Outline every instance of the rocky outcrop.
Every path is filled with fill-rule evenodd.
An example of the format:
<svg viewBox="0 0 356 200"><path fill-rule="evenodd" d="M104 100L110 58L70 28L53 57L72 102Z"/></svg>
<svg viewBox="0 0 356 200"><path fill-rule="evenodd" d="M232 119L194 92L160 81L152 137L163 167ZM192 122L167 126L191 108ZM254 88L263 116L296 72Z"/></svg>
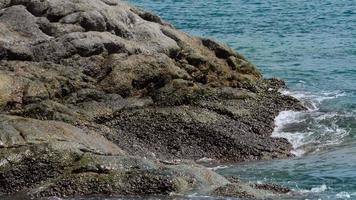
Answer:
<svg viewBox="0 0 356 200"><path fill-rule="evenodd" d="M194 37L181 32L155 15L118 0L5 0L0 3L0 193L7 194L27 193L31 196L71 196L101 194L160 194L183 193L194 190L206 193L230 184L228 180L192 162L206 158L220 162L231 162L290 157L291 146L286 139L270 137L275 116L282 110L300 110L304 107L294 98L282 95L278 91L285 83L276 79L265 80L254 65L228 47L209 39Z"/></svg>

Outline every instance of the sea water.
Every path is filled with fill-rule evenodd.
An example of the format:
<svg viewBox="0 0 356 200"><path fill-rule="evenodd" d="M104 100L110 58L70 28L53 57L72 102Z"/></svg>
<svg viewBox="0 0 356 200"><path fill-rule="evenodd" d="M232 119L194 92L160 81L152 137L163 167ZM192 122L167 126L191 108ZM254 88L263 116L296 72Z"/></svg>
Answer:
<svg viewBox="0 0 356 200"><path fill-rule="evenodd" d="M131 0L130 2L159 14L163 19L170 22L177 28L194 35L213 38L225 43L244 55L261 69L266 77L278 77L286 80L289 89L282 92L300 99L308 107L308 111L302 112L295 112L289 111L283 112L276 118L276 128L273 133L273 137L285 137L293 144L295 159L230 165L222 169L217 168L218 172L227 175L238 176L245 180L255 182L275 182L292 188L300 194L289 199L356 199L356 0L350 0L197 0Z"/></svg>

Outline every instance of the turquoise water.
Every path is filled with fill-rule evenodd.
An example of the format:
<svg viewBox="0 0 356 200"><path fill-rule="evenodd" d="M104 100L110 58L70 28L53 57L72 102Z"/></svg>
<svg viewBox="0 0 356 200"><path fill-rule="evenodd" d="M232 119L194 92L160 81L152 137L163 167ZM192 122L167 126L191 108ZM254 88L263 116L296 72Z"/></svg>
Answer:
<svg viewBox="0 0 356 200"><path fill-rule="evenodd" d="M276 182L290 187L304 195L291 196L290 199L356 199L356 0L287 0L283 1L275 0L260 1L254 0L167 0L163 1L155 0L132 0L131 2L157 13L164 19L170 22L176 27L192 34L217 39L236 49L259 67L267 77L279 77L285 79L290 89L283 92L294 96L302 100L309 109L307 112L298 113L292 112L283 112L276 120L277 127L273 134L277 137L287 137L295 147L294 153L298 156L294 159L259 163L249 163L229 166L218 171L228 175L239 176L243 179L259 182Z"/></svg>

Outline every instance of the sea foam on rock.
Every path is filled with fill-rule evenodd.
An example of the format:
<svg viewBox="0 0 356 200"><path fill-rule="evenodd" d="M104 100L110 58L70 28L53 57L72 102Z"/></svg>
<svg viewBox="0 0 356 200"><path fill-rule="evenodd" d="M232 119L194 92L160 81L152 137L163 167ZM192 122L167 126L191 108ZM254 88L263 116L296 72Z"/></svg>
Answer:
<svg viewBox="0 0 356 200"><path fill-rule="evenodd" d="M0 193L10 195L25 193L31 196L70 196L102 194L107 195L125 195L185 193L189 191L203 191L207 193L230 183L227 179L193 162L204 158L229 162L290 157L292 146L284 139L270 137L274 127L273 121L279 112L285 110L300 110L304 107L294 98L280 94L277 89L284 87L284 82L276 79L265 80L254 65L228 47L209 39L194 37L178 30L155 15L117 0L1 0L0 6ZM250 186L233 188L241 190L252 190ZM244 192L234 192L238 195Z"/></svg>

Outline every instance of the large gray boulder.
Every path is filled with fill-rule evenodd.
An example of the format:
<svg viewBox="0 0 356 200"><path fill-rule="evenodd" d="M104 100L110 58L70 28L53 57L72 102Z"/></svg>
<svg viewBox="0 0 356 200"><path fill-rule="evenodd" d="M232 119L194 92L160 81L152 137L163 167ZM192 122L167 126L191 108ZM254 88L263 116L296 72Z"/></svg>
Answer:
<svg viewBox="0 0 356 200"><path fill-rule="evenodd" d="M276 79L265 80L253 64L232 49L209 39L194 37L180 31L157 16L119 0L1 0L0 8L0 193L9 194L25 193L34 196L70 196L96 194L157 194L184 193L197 190L207 193L231 183L227 180L211 171L193 163L193 161L211 159L217 162L233 162L290 157L291 146L287 140L270 137L274 127L274 118L282 110L300 110L304 107L294 98L282 95L277 91L284 86L284 82Z"/></svg>

